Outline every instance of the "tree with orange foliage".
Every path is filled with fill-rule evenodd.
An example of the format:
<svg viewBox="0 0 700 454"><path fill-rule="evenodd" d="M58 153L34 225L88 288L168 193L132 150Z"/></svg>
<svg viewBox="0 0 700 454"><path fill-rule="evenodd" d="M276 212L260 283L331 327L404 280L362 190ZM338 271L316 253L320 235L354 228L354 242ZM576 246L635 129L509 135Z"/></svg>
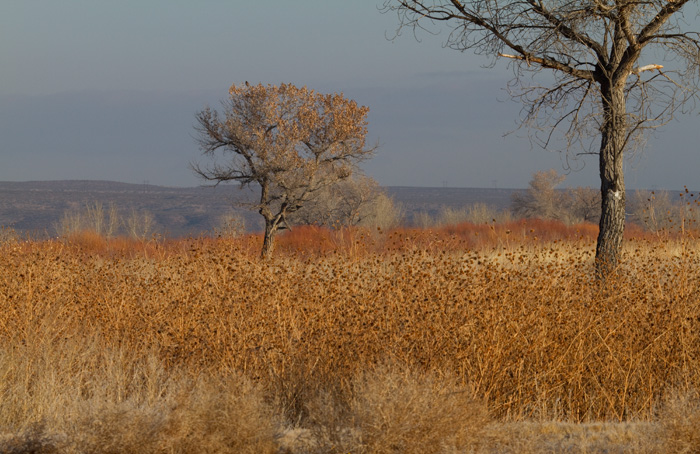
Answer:
<svg viewBox="0 0 700 454"><path fill-rule="evenodd" d="M299 210L317 193L325 188L349 177L357 163L372 156L376 147L365 147L368 108L344 97L342 93L321 94L303 87L299 88L291 84L271 85L251 85L247 83L241 86L231 85L228 99L223 102L224 110L221 114L208 107L196 114L199 145L204 155L215 160L209 167L202 167L197 163L192 164L193 171L204 180L216 182L237 181L242 187L257 186L261 192L258 201L252 205L264 218L265 230L261 256L266 259L272 255L276 233L287 226L287 216ZM226 158L225 162L216 162L218 151Z"/></svg>

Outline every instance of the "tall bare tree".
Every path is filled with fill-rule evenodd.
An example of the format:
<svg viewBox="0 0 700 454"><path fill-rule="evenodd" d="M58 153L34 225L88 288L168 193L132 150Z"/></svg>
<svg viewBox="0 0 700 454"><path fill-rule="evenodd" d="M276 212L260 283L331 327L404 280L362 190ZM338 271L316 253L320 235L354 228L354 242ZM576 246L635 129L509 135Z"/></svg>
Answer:
<svg viewBox="0 0 700 454"><path fill-rule="evenodd" d="M560 129L567 141L567 149L599 155L602 212L596 254L597 269L602 276L617 264L622 245L626 200L623 170L624 153L645 129L655 128L669 121L690 100L697 100L700 71L700 35L691 18L684 17L684 9L689 14L697 15L697 1L687 0L385 0L384 10L397 12L400 25L398 33L404 28L425 29L444 23L450 30L445 46L461 51L470 50L492 57L492 64L502 58L511 62L515 73L512 96L524 103L524 124L533 128L533 136L545 147L549 146L553 133ZM552 70L554 77L542 86L535 82L537 76L544 68ZM669 62L670 68L663 68L658 59Z"/></svg>
<svg viewBox="0 0 700 454"><path fill-rule="evenodd" d="M249 85L231 86L228 99L223 102L223 114L207 107L196 115L199 144L205 156L215 160L208 168L193 162L192 167L195 173L206 180L215 182L236 181L243 187L250 186L260 188L259 201L251 206L264 217L265 231L261 255L265 258L270 257L273 251L275 234L287 225L287 216L299 210L318 191L350 176L358 162L372 156L375 147L365 147L368 108L347 99L341 94L321 94L303 87L299 88L291 84L271 85ZM218 151L226 158L223 163L216 162Z"/></svg>

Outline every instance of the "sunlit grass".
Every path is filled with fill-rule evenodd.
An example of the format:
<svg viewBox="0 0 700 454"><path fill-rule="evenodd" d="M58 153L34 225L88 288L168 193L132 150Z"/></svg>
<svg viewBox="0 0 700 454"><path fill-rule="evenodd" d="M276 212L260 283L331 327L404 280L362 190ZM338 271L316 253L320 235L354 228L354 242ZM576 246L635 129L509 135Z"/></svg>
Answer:
<svg viewBox="0 0 700 454"><path fill-rule="evenodd" d="M259 237L252 235L237 238L140 241L102 238L89 233L61 240L4 242L0 248L0 397L0 452L248 452L276 452L291 427L306 435L305 450L326 452L390 452L396 444L405 452L428 452L419 446L435 446L435 452L455 452L494 444L518 452L532 452L554 443L547 429L560 432L602 424L620 436L613 442L651 452L658 448L651 440L666 440L679 451L700 447L692 429L697 422L700 363L700 251L693 235L658 237L630 229L620 271L602 284L593 277L595 227L530 221L499 225L463 225L441 229L384 231L296 229L280 238L276 259L258 260ZM510 424L519 425L521 444L515 442ZM587 429L575 436L588 440L598 432Z"/></svg>

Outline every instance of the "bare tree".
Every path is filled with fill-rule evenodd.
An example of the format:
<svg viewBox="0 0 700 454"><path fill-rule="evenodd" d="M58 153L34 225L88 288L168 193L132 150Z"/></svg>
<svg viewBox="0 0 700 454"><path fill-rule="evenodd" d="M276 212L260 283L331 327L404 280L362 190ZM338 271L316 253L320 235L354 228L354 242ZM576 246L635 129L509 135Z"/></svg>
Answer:
<svg viewBox="0 0 700 454"><path fill-rule="evenodd" d="M233 211L229 211L220 216L219 215L218 224L214 229L216 236L220 238L234 238L239 236L245 232L245 219L238 213Z"/></svg>
<svg viewBox="0 0 700 454"><path fill-rule="evenodd" d="M156 229L157 225L155 217L150 211L144 209L138 210L132 207L129 217L124 221L129 237L143 241L144 241L156 233Z"/></svg>
<svg viewBox="0 0 700 454"><path fill-rule="evenodd" d="M571 202L570 207L572 218L575 222L599 222L600 218L601 199L600 195L600 191L590 187L578 187L567 190Z"/></svg>
<svg viewBox="0 0 700 454"><path fill-rule="evenodd" d="M370 215L365 217L361 224L370 228L378 228L382 230L386 230L398 227L404 222L404 217L405 213L403 205L395 200L384 191L382 189L368 206L368 211Z"/></svg>
<svg viewBox="0 0 700 454"><path fill-rule="evenodd" d="M601 277L617 264L622 245L626 200L623 170L624 153L644 130L666 124L689 100L697 100L700 71L700 33L684 16L684 11L697 6L696 0L573 0L569 1L521 0L385 0L384 10L397 12L401 28L426 29L444 22L451 30L446 40L445 46L462 51L470 50L492 57L492 65L500 58L508 59L515 72L512 95L524 104L524 125L530 126L533 138L544 147L550 146L554 131L562 131L569 150L576 154L598 154L601 183L601 219L596 254L596 267ZM534 80L544 68L552 70L554 78L541 87ZM658 64L657 59L671 62L669 70Z"/></svg>
<svg viewBox="0 0 700 454"><path fill-rule="evenodd" d="M695 193L690 193L687 188L675 198L670 191L634 191L631 198L631 210L632 218L640 225L653 232L659 232L664 230L670 232L680 232L697 229L700 221L700 201Z"/></svg>
<svg viewBox="0 0 700 454"><path fill-rule="evenodd" d="M358 175L357 177L348 179L333 187L330 196L336 200L336 218L344 225L368 225L377 214L375 207L375 203L383 192L376 180L370 177L363 175Z"/></svg>
<svg viewBox="0 0 700 454"><path fill-rule="evenodd" d="M504 223L512 221L511 211L507 210L500 210L493 206L481 202L477 202L469 205L458 207L444 205L440 207L435 217L431 216L427 211L418 211L413 214L412 223L415 227L419 227L424 229L436 227L442 227L452 225L457 225L463 223L481 224Z"/></svg>
<svg viewBox="0 0 700 454"><path fill-rule="evenodd" d="M386 193L373 178L358 172L354 175L325 188L317 193L304 207L294 214L290 221L294 224L319 225L328 227L347 226L379 227L383 229L397 226L400 222L401 214L401 209Z"/></svg>
<svg viewBox="0 0 700 454"><path fill-rule="evenodd" d="M511 207L513 214L520 217L550 219L558 220L567 224L573 224L583 222L593 222L598 220L600 216L600 192L590 187L579 187L563 189L556 188L565 181L566 176L559 174L554 168L546 171L539 171L534 173L529 183L529 187L525 192L519 191L512 194Z"/></svg>
<svg viewBox="0 0 700 454"><path fill-rule="evenodd" d="M79 232L84 229L85 222L84 217L79 210L72 208L64 211L62 218L54 225L57 235L60 237L65 237Z"/></svg>
<svg viewBox="0 0 700 454"><path fill-rule="evenodd" d="M119 229L120 219L117 207L112 201L105 210L103 203L99 201L95 201L92 203L87 203L85 209L85 220L88 224L84 227L94 231L94 232L107 238L113 237Z"/></svg>
<svg viewBox="0 0 700 454"><path fill-rule="evenodd" d="M321 94L303 87L298 88L291 84L250 86L247 82L242 86L231 85L228 99L223 102L224 111L221 115L208 107L196 115L200 147L205 156L215 159L219 151L226 157L227 161L202 168L197 162L192 164L193 171L205 180L215 182L236 181L242 186L257 186L260 191L259 201L250 207L258 210L266 223L261 255L265 258L270 257L273 251L275 234L287 225L287 216L299 210L318 191L350 176L358 162L371 156L375 149L364 147L367 128L366 116L369 109L345 98L342 94Z"/></svg>
<svg viewBox="0 0 700 454"><path fill-rule="evenodd" d="M546 171L541 171L534 173L529 183L529 188L524 192L515 192L512 196L512 209L515 215L527 218L538 218L559 220L565 222L567 221L567 214L563 209L563 193L555 188L564 181L566 177L559 174L554 168Z"/></svg>
<svg viewBox="0 0 700 454"><path fill-rule="evenodd" d="M427 229L432 227L436 225L436 221L433 216L429 213L425 211L418 211L413 213L412 220L412 225L423 229Z"/></svg>
<svg viewBox="0 0 700 454"><path fill-rule="evenodd" d="M510 222L512 220L510 210L499 210L491 206L484 203L474 203L467 207L467 220L475 224L487 224L495 222L498 223Z"/></svg>
<svg viewBox="0 0 700 454"><path fill-rule="evenodd" d="M21 235L13 228L8 226L0 226L0 246L10 244L15 244L21 240Z"/></svg>
<svg viewBox="0 0 700 454"><path fill-rule="evenodd" d="M59 236L65 236L86 230L94 232L107 238L111 238L118 233L121 222L117 206L112 201L106 208L101 201L96 200L92 202L85 202L84 210L70 209L65 211L60 221L56 224L55 228Z"/></svg>

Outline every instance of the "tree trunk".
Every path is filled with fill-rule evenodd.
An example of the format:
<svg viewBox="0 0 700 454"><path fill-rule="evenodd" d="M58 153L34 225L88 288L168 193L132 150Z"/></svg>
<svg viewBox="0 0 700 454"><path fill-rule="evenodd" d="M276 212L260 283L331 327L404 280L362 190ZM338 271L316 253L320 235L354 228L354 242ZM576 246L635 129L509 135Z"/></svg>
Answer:
<svg viewBox="0 0 700 454"><path fill-rule="evenodd" d="M603 109L604 113L603 124L601 128L601 145L599 159L601 186L601 216L599 224L600 228L597 243L595 262L598 278L604 278L617 266L622 248L622 244L625 222L625 206L626 200L623 169L623 153L627 133L626 114L626 108L624 94L624 81L603 89Z"/></svg>
<svg viewBox="0 0 700 454"><path fill-rule="evenodd" d="M272 220L265 219L265 226L264 239L261 254L261 259L267 259L271 258L275 243L275 235L278 229L278 224Z"/></svg>

